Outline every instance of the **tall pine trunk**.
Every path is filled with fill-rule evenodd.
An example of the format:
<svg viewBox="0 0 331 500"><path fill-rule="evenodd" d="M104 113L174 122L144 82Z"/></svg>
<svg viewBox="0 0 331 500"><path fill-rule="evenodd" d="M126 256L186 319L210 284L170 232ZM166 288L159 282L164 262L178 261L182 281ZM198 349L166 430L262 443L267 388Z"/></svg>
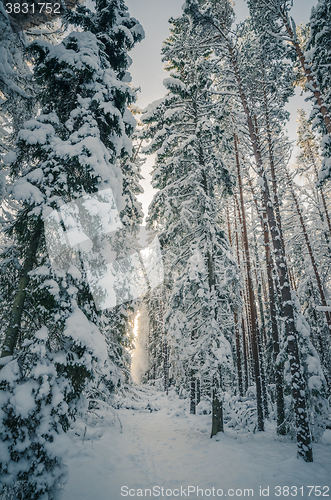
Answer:
<svg viewBox="0 0 331 500"><path fill-rule="evenodd" d="M245 208L244 204L242 183L237 140L236 136L234 135L235 152L240 200L241 218L244 241L244 247L246 275L248 292L248 302L250 311L251 333L251 341L253 360L254 375L256 386L258 425L258 430L263 432L264 428L263 402L261 377L259 356L258 347L258 335L259 337L257 317L256 304L251 271L250 255L247 230Z"/></svg>
<svg viewBox="0 0 331 500"><path fill-rule="evenodd" d="M241 319L242 342L243 350L244 372L244 382L243 380L244 385L243 390L245 394L248 390L249 384L248 361L247 355L246 342L246 333L244 316L242 312ZM234 205L234 214L235 234L237 254L237 259L239 270L243 271L241 265L240 259L239 242L238 229L236 209L236 205ZM244 300L242 296L242 292L240 292L241 301L244 302ZM234 201L238 203L236 197ZM240 338L239 341L240 344Z"/></svg>
<svg viewBox="0 0 331 500"><path fill-rule="evenodd" d="M246 170L246 176L248 180L251 190L254 203L261 222L261 226L264 240L265 257L267 273L268 289L269 306L273 346L274 370L275 377L276 395L277 417L277 433L281 435L286 434L285 421L285 408L284 391L283 366L278 361L278 357L280 350L279 333L277 319L276 294L273 276L274 263L273 262L270 245L269 230L266 218L261 215L252 182Z"/></svg>
<svg viewBox="0 0 331 500"><path fill-rule="evenodd" d="M268 183L263 164L259 142L256 135L252 119L241 78L234 51L232 45L228 43L229 56L232 64L240 98L242 103L247 122L248 130L252 145L258 173L262 181L262 197L264 208L267 214L268 222L274 247L282 301L282 313L284 319L288 350L288 355L290 366L292 386L292 394L295 412L297 435L298 455L308 462L312 462L313 458L305 395L306 391L306 386L301 369L293 305L289 280L289 276L285 254L285 250L281 240L274 214Z"/></svg>

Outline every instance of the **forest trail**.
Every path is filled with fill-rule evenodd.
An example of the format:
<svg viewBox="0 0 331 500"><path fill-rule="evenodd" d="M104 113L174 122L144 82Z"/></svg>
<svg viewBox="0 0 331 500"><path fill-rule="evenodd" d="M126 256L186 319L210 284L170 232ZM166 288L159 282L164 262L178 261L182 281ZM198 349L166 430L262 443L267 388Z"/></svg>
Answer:
<svg viewBox="0 0 331 500"><path fill-rule="evenodd" d="M141 386L133 389L131 396L111 415L101 412L87 423L79 423L77 428L71 432L73 442L68 457L69 477L62 500L119 500L123 498L152 498L145 489L156 487L154 498L206 498L210 492L210 497L219 498L222 488L224 497L240 498L245 497L260 498L260 488L270 487L269 498L276 499L275 490L276 485L304 487L304 496L298 490L298 498L309 499L307 485L330 486L331 454L331 431L326 432L323 444L314 444L314 463L308 464L296 458L296 443L287 440L279 441L275 438L274 429L270 428L264 433L235 435L234 431L227 429L225 433L210 440L210 415L189 415L189 402L171 392L168 396L152 388ZM198 495L191 489L189 496L188 486L201 488Z"/></svg>

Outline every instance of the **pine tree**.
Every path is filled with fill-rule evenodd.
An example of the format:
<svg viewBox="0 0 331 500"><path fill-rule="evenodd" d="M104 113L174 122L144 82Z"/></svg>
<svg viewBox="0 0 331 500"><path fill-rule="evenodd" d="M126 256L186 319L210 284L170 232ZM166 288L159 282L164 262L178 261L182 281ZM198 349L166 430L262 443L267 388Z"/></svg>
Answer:
<svg viewBox="0 0 331 500"><path fill-rule="evenodd" d="M278 39L282 38L290 43L292 47L292 56L299 62L307 80L306 88L311 94L314 101L314 106L320 117L321 124L323 121L323 128L325 132L322 145L326 145L326 150L328 150L331 136L331 114L329 104L325 97L325 93L321 91L320 84L315 71L310 65L310 61L311 54L304 52L297 34L295 22L289 13L293 2L289 0L284 1L280 0L248 0L251 15L258 31L265 31L266 24L268 27L268 31L272 32ZM314 11L313 16L313 29L316 34L321 28L321 24L320 20L324 17L326 24L330 13L327 7L328 1L326 1L320 9L318 13ZM329 162L327 159L319 174L321 182L329 177ZM319 20L316 19L323 10L323 14ZM314 14L317 22L314 23ZM326 34L324 41L328 39ZM314 39L315 35L311 38Z"/></svg>
<svg viewBox="0 0 331 500"><path fill-rule="evenodd" d="M290 281L284 245L281 239L273 207L269 185L264 165L261 144L252 106L246 94L246 87L244 77L241 71L240 61L235 44L236 40L229 28L231 17L228 13L229 9L224 7L229 3L224 1L223 10L220 6L207 3L205 9L200 10L199 4L193 0L187 3L188 7L194 16L195 22L204 26L205 40L209 40L209 47L217 47L220 63L230 65L232 73L232 79L236 84L236 93L241 102L245 117L247 129L250 140L250 147L254 157L261 187L261 197L263 204L264 215L267 219L272 238L282 301L282 314L284 322L286 336L288 340L289 359L291 364L292 384L292 391L295 407L297 431L298 455L308 461L312 461L312 455L309 425L307 416L305 396L305 382L300 371L300 360L296 335L294 317L294 311L291 296Z"/></svg>

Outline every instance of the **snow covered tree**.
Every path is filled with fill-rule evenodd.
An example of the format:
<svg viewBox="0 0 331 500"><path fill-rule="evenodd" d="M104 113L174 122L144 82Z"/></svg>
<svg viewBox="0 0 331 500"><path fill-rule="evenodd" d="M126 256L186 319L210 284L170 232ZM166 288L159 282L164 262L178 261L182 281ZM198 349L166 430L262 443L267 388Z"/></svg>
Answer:
<svg viewBox="0 0 331 500"><path fill-rule="evenodd" d="M300 313L300 305L297 298L293 296L296 310L295 317L296 325L296 329L298 333L298 342L302 368L304 377L306 381L306 396L309 422L313 440L319 441L325 430L329 415L328 390L326 380L320 362L318 355L310 340L310 328L308 324ZM285 355L285 380L287 384L288 392L290 394L290 378L289 362L286 358L286 342L284 348L280 354L281 357ZM292 402L289 409L287 420L290 432L295 435L295 429L296 425Z"/></svg>
<svg viewBox="0 0 331 500"><path fill-rule="evenodd" d="M7 230L15 250L15 258L3 259L2 273L18 265L17 279L14 294L7 300L6 329L1 354L5 368L2 398L3 417L1 431L7 438L8 453L4 455L2 471L7 490L14 492L18 482L25 498L38 499L46 492L54 499L54 487L47 475L47 471L38 466L42 441L49 424L58 435L66 428L66 422L58 419L57 405L63 400L69 406L68 415L75 416L84 400L83 394L90 382L97 385L101 382L112 389L118 378L118 369L107 355L107 347L104 336L100 332L102 324L95 300L105 295L104 289L98 290L99 296L91 296L89 266L108 242L103 214L107 215L107 229L114 231L121 227L119 212L125 208L122 196L123 186L120 165L131 153L130 138L135 122L127 107L135 100L135 93L122 79L124 66L130 62L128 57L121 63L122 73L112 67L102 42L91 32L78 31L72 33L56 46L44 41L35 42L30 49L35 61L35 78L43 91L41 95L41 112L35 119L28 121L18 135L15 160L11 165L11 180L8 190L9 196L17 202L17 215ZM21 444L22 454L17 459L22 464L12 476L8 462L16 461L17 445L16 437L21 420L40 413L45 406L51 418L43 422L43 414L30 421L35 423L35 437L24 448ZM47 327L47 356L50 368L41 369L42 361L35 359L36 369L26 369L24 364L29 355L29 348L41 339L39 332ZM35 404L31 400L25 414L20 414L19 403L7 406L18 387L30 382L36 385ZM58 398L50 398L41 383L52 385L53 365L59 378ZM58 467L57 452L49 448L50 469ZM114 17L108 31L118 32L117 22L121 16ZM18 373L16 379L5 376L13 370ZM33 347L36 357L43 351ZM120 53L125 54L125 39ZM38 477L35 482L35 467ZM14 416L8 420L5 415ZM64 232L59 216L64 224Z"/></svg>
<svg viewBox="0 0 331 500"><path fill-rule="evenodd" d="M0 45L1 49L0 62L0 89L1 87L0 102L1 110L0 119L1 133L0 138L1 142L8 142L8 129L12 129L12 135L15 136L25 120L30 116L33 111L33 91L31 83L31 78L32 74L25 57L25 51L27 43L25 36L21 33L14 33L3 4L1 2L0 9ZM2 144L0 152L2 154L8 150L8 145L6 149ZM7 131L3 128L6 127Z"/></svg>
<svg viewBox="0 0 331 500"><path fill-rule="evenodd" d="M288 347L292 378L292 392L295 408L297 432L298 455L308 461L312 461L311 441L306 407L305 392L305 383L300 368L300 360L294 318L294 311L291 296L289 273L286 257L284 243L281 239L272 201L269 184L264 164L263 152L261 146L258 129L255 119L253 109L246 93L246 86L236 47L236 38L230 29L231 19L229 12L228 1L221 5L209 2L205 5L194 0L188 0L186 3L196 23L204 27L204 35L210 49L214 48L219 59L221 68L223 61L227 61L231 68L232 81L236 83L236 93L244 113L249 140L249 147L254 158L261 188L261 197L264 216L268 222L275 253L275 260L281 292L282 310L282 317L284 324L286 338L288 338ZM276 1L271 2L272 6L276 5Z"/></svg>
<svg viewBox="0 0 331 500"><path fill-rule="evenodd" d="M325 99L324 93L321 89L315 70L311 66L310 54L304 53L297 35L295 22L290 15L290 10L294 0L248 0L251 15L259 32L265 32L267 26L269 31L273 33L276 38L285 40L291 44L292 50L292 57L297 59L300 64L305 76L307 80L306 87L312 95L316 111L319 115L325 131L323 142L323 146L329 143L331 135L331 115L329 103ZM327 160L319 173L320 181L324 181L329 175L329 163ZM327 0L319 12L323 12L326 24L327 19L330 14L329 10L324 10L329 2ZM321 30L321 24L317 19L314 28L314 32ZM314 15L318 17L319 13L314 11ZM327 34L324 40L328 40Z"/></svg>
<svg viewBox="0 0 331 500"><path fill-rule="evenodd" d="M96 0L94 11L83 5L78 5L74 11L67 11L64 17L65 23L78 26L94 34L102 44L108 61L119 80L126 84L131 82L131 77L128 71L131 61L128 51L132 49L136 43L144 38L143 28L137 20L129 15L128 10L123 0ZM139 141L132 151L132 143L125 144L130 153L125 155L121 160L123 208L119 211L123 229L114 236L112 243L119 259L125 258L128 253L138 249L136 238L138 230L143 218L141 205L137 200L137 196L142 190L139 182L141 178L140 169L141 161L138 154ZM135 305L130 301L103 312L103 319L107 335L107 342L112 346L111 350L124 372L127 381L129 377L130 365L129 355L126 349L131 342L127 333L130 328L130 321L134 315ZM130 135L137 122L128 109L125 114L126 126L126 132ZM123 109L127 103L121 96L121 91L116 94L116 105ZM126 360L123 365L124 357Z"/></svg>
<svg viewBox="0 0 331 500"><path fill-rule="evenodd" d="M209 52L190 47L197 33L190 32L191 17L185 13L181 18L172 19L173 28L162 52L171 76L163 81L169 91L164 99L148 108L142 120L150 125L145 135L153 139L148 149L157 154L153 177L154 186L159 189L150 207L149 224L159 232L165 259L165 265L173 281L165 319L169 340L171 373L178 377L181 370L187 385L191 387L191 412L195 412L197 381L206 388L212 400L212 436L223 430L222 397L225 381L232 369L232 352L233 312L231 308L231 286L236 287L237 271L224 233L220 226L219 214L220 200L226 191L231 191L232 183L231 176L223 163L217 147L222 138L221 131L217 123L217 107L210 97L210 89L212 85L213 63Z"/></svg>

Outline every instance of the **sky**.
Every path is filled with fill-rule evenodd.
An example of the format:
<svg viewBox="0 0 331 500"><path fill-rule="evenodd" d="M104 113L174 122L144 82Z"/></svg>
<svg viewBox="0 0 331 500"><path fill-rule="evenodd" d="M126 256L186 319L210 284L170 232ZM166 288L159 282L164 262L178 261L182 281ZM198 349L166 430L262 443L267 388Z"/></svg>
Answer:
<svg viewBox="0 0 331 500"><path fill-rule="evenodd" d="M166 92L162 82L169 74L162 69L164 64L161 59L161 50L163 41L169 36L169 18L180 16L182 11L183 0L125 0L131 15L139 20L145 30L146 38L129 53L133 61L130 69L133 86L141 88L137 103L140 108L144 108L153 101L162 97ZM141 183L145 193L139 196L139 200L143 205L143 209L146 216L149 203L153 197L154 191L150 184L150 173L153 163L153 158L149 158L142 169L142 173L145 178ZM294 0L291 14L297 25L308 22L312 5L316 5L317 0ZM291 114L291 119L288 125L288 133L291 140L296 141L296 116L298 107L308 107L298 89L296 96L292 98L287 108ZM238 22L242 21L248 16L248 9L245 0L235 0L235 10Z"/></svg>

